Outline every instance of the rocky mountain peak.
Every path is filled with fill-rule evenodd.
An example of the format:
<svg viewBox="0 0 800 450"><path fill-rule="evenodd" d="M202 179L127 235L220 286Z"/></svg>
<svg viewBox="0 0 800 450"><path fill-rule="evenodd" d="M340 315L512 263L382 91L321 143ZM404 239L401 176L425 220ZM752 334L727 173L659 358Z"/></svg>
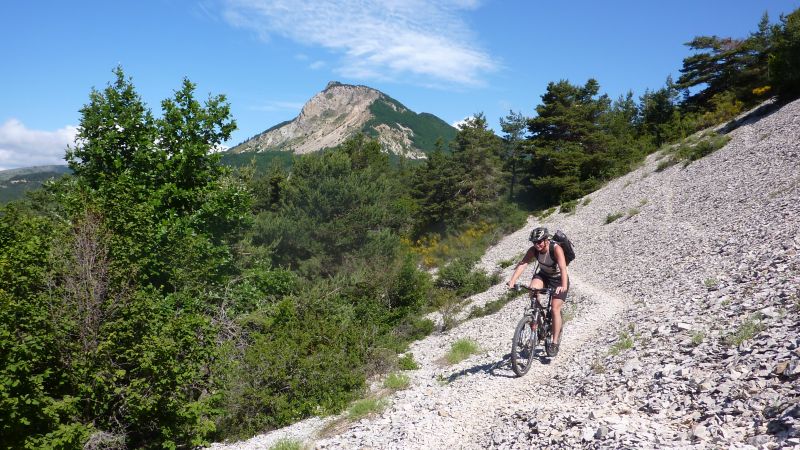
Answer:
<svg viewBox="0 0 800 450"><path fill-rule="evenodd" d="M275 151L287 151L299 154L310 153L337 146L356 134L361 133L379 140L386 152L413 159L424 158L425 152L432 149L433 142L440 137L448 140L455 136L455 129L437 117L429 114L417 114L390 97L375 89L361 85L353 85L330 81L323 90L315 95L303 106L299 115L292 120L275 126L231 149L232 153Z"/></svg>

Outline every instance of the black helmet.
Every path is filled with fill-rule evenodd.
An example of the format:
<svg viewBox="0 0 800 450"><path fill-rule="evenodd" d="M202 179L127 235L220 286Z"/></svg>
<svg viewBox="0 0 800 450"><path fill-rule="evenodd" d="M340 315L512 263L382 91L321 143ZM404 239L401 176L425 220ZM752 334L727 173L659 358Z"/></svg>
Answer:
<svg viewBox="0 0 800 450"><path fill-rule="evenodd" d="M533 229L530 235L530 241L533 242L539 241L547 238L549 234L548 229L544 227L538 227Z"/></svg>

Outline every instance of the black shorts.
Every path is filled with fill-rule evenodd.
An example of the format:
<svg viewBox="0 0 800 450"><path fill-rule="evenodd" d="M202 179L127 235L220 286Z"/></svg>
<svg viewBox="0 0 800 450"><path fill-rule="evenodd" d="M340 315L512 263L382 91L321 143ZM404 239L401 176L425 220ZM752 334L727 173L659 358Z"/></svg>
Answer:
<svg viewBox="0 0 800 450"><path fill-rule="evenodd" d="M556 288L561 287L561 277L549 277L542 272L538 272L532 277L535 279L537 278L543 281L545 287L553 289L555 291ZM553 294L553 298L558 298L564 301L568 300L567 299L568 293L562 293L558 295ZM570 285L570 281L568 279L568 289Z"/></svg>

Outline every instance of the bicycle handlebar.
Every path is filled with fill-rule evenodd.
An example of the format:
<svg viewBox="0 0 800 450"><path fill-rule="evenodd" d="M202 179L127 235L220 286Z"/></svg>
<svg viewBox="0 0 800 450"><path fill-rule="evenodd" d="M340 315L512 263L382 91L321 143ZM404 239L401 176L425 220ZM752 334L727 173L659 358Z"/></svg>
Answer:
<svg viewBox="0 0 800 450"><path fill-rule="evenodd" d="M526 285L520 283L516 283L514 286L515 291L516 290L520 290L518 289L523 288L530 291L538 294L539 293L552 295L555 291L551 288L541 288L543 289L532 288Z"/></svg>

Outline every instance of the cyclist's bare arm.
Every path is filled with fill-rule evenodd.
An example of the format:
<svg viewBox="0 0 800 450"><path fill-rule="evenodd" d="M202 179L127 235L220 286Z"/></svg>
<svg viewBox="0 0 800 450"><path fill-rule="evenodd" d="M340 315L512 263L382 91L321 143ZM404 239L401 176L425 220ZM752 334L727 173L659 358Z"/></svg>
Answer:
<svg viewBox="0 0 800 450"><path fill-rule="evenodd" d="M518 263L516 268L508 283L508 288L513 288L517 280L522 274L528 265L535 255L535 251L534 247L530 247L524 256L522 260Z"/></svg>
<svg viewBox="0 0 800 450"><path fill-rule="evenodd" d="M568 283L569 277L564 252L560 245L554 247L555 258L560 270L561 276L561 286L556 289L556 294L564 293L568 291Z"/></svg>

